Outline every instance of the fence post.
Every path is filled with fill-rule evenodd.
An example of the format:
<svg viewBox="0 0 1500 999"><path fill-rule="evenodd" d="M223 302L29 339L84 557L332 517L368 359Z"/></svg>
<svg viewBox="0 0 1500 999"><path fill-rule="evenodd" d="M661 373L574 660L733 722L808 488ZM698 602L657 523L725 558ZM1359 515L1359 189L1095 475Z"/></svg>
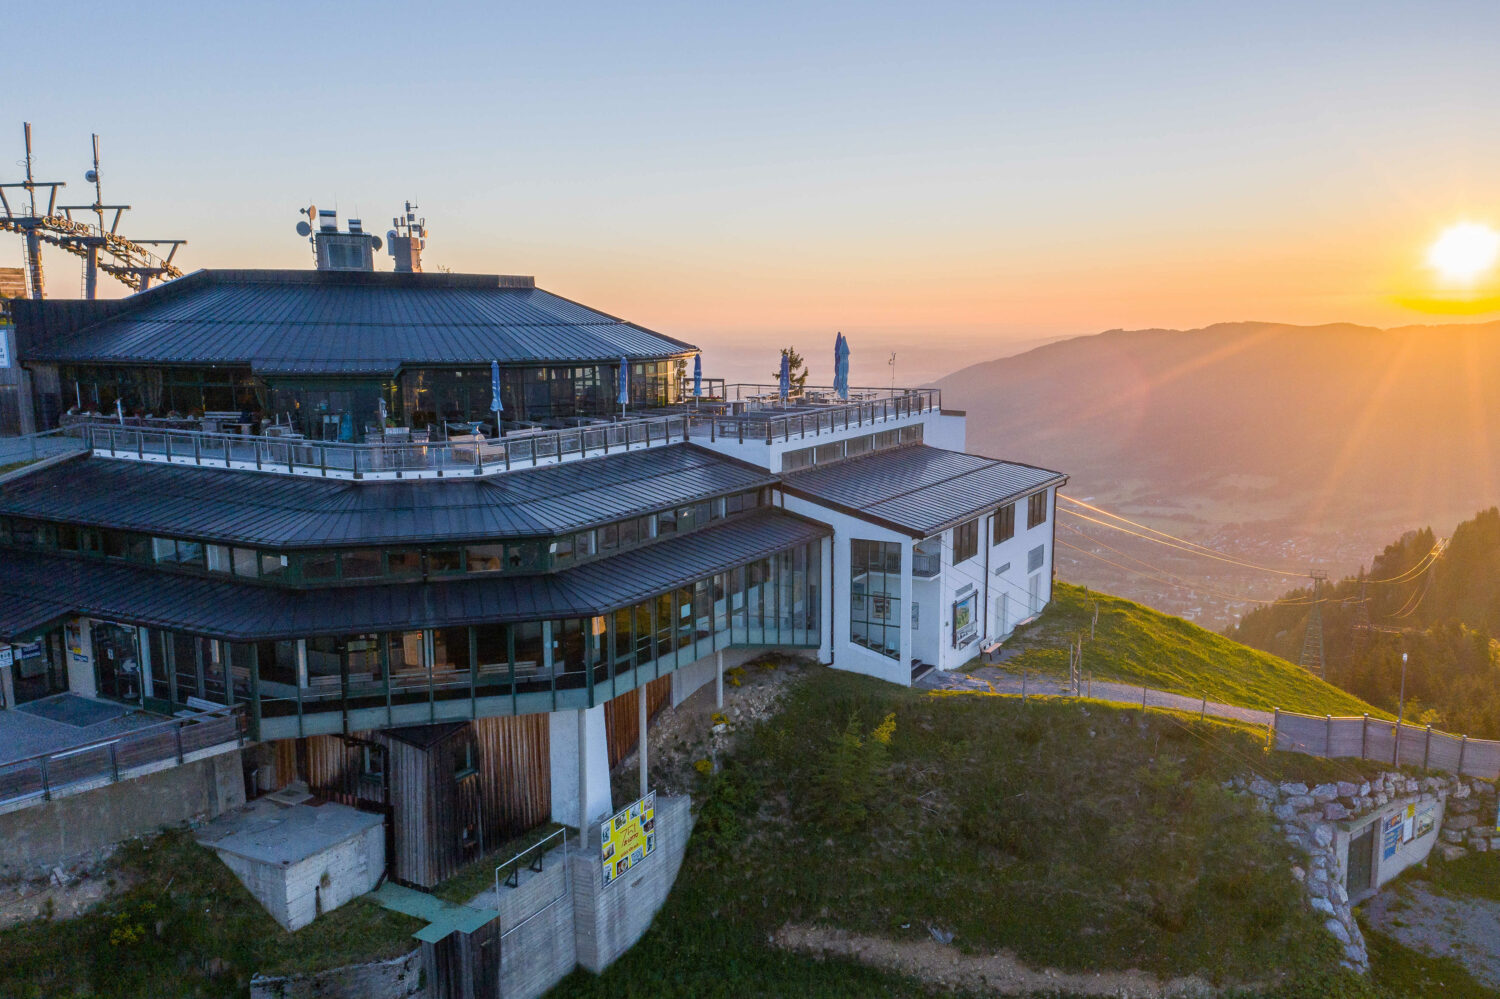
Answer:
<svg viewBox="0 0 1500 999"><path fill-rule="evenodd" d="M1272 749L1276 749L1278 736L1279 722L1279 706L1273 709L1273 717L1270 724L1270 741Z"/></svg>
<svg viewBox="0 0 1500 999"><path fill-rule="evenodd" d="M1028 670L1023 667L1023 680L1022 684L1021 697L1024 705L1026 700L1027 692L1027 682Z"/></svg>
<svg viewBox="0 0 1500 999"><path fill-rule="evenodd" d="M1459 776L1462 776L1467 742L1467 736L1466 734L1461 737L1460 752L1459 759L1456 771Z"/></svg>
<svg viewBox="0 0 1500 999"><path fill-rule="evenodd" d="M182 725L179 720L174 729L177 760L178 765L182 765L184 761L184 757L182 733Z"/></svg>
<svg viewBox="0 0 1500 999"><path fill-rule="evenodd" d="M1423 768L1424 772L1428 770L1429 764L1432 726L1428 723L1425 728L1425 738Z"/></svg>
<svg viewBox="0 0 1500 999"><path fill-rule="evenodd" d="M116 749L116 743L109 743L109 753L111 772L111 782L118 782L120 778L117 754Z"/></svg>
<svg viewBox="0 0 1500 999"><path fill-rule="evenodd" d="M1200 720L1204 720L1206 717L1206 694L1202 694L1202 705L1200 711Z"/></svg>
<svg viewBox="0 0 1500 999"><path fill-rule="evenodd" d="M1324 756L1327 758L1332 758L1331 744L1332 728L1332 719L1331 714L1326 714L1325 737L1325 751Z"/></svg>
<svg viewBox="0 0 1500 999"><path fill-rule="evenodd" d="M1362 720L1361 747L1360 759L1367 759L1367 745L1368 713L1364 713Z"/></svg>
<svg viewBox="0 0 1500 999"><path fill-rule="evenodd" d="M1144 684L1142 690L1142 696L1141 709L1144 711L1146 708L1147 692L1147 688Z"/></svg>
<svg viewBox="0 0 1500 999"><path fill-rule="evenodd" d="M1392 763L1393 767L1399 767L1399 752L1403 725L1398 721L1395 729L1393 753L1393 758Z"/></svg>
<svg viewBox="0 0 1500 999"><path fill-rule="evenodd" d="M51 798L49 777L47 763L48 757L42 756L39 761L42 790L44 800L50 800Z"/></svg>

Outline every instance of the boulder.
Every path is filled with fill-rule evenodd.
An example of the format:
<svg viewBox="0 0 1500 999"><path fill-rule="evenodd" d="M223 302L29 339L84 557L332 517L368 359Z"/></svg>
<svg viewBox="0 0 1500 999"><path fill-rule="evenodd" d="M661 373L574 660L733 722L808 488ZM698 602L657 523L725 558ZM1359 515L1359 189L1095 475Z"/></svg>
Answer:
<svg viewBox="0 0 1500 999"><path fill-rule="evenodd" d="M1364 781L1359 785L1358 795L1363 796L1370 796L1372 790L1370 781Z"/></svg>
<svg viewBox="0 0 1500 999"><path fill-rule="evenodd" d="M1272 814L1277 820L1285 823L1290 822L1297 817L1297 811L1295 807L1287 803L1282 803L1272 807Z"/></svg>
<svg viewBox="0 0 1500 999"><path fill-rule="evenodd" d="M1324 805L1323 812L1324 819L1328 821L1335 821L1346 819L1350 816L1349 810L1344 806L1335 802L1332 802Z"/></svg>
<svg viewBox="0 0 1500 999"><path fill-rule="evenodd" d="M1313 831L1314 842L1321 847L1327 847L1333 842L1333 828L1325 824L1319 824Z"/></svg>
<svg viewBox="0 0 1500 999"><path fill-rule="evenodd" d="M1441 838L1444 842L1452 844L1459 844L1463 842L1465 838L1462 831L1450 828L1446 828L1441 831Z"/></svg>
<svg viewBox="0 0 1500 999"><path fill-rule="evenodd" d="M1337 795L1342 798L1354 798L1367 793L1367 785L1365 785L1366 790L1362 790L1360 785L1351 782L1341 781L1336 783Z"/></svg>
<svg viewBox="0 0 1500 999"><path fill-rule="evenodd" d="M1258 777L1250 782L1249 789L1252 795L1265 799L1273 799L1279 796L1275 785L1261 778Z"/></svg>
<svg viewBox="0 0 1500 999"><path fill-rule="evenodd" d="M1448 801L1447 810L1450 815L1459 815L1472 813L1479 811L1479 802L1473 798L1459 799L1455 798Z"/></svg>
<svg viewBox="0 0 1500 999"><path fill-rule="evenodd" d="M1318 785L1311 789L1310 793L1316 803L1323 804L1332 802L1340 796L1339 790L1336 784L1328 783Z"/></svg>
<svg viewBox="0 0 1500 999"><path fill-rule="evenodd" d="M1329 916L1335 916L1335 910L1333 904L1325 897L1315 895L1309 898L1309 903L1314 910Z"/></svg>
<svg viewBox="0 0 1500 999"><path fill-rule="evenodd" d="M1457 799L1465 799L1470 798L1471 790L1468 784L1455 780L1456 786L1452 789L1450 797Z"/></svg>
<svg viewBox="0 0 1500 999"><path fill-rule="evenodd" d="M1468 848L1477 853L1489 852L1489 838L1478 835L1472 835L1468 841Z"/></svg>
<svg viewBox="0 0 1500 999"><path fill-rule="evenodd" d="M1382 807L1390 802L1391 798L1386 792L1382 791L1373 796L1376 807Z"/></svg>
<svg viewBox="0 0 1500 999"><path fill-rule="evenodd" d="M1445 829L1458 830L1466 830L1479 825L1479 819L1477 815L1470 813L1452 815L1445 818L1444 825Z"/></svg>
<svg viewBox="0 0 1500 999"><path fill-rule="evenodd" d="M1303 810L1312 808L1316 803L1314 798L1309 795L1303 794L1289 796L1284 799L1284 803L1296 810Z"/></svg>
<svg viewBox="0 0 1500 999"><path fill-rule="evenodd" d="M1436 849L1441 857L1444 861L1452 861L1460 859L1469 853L1464 847L1449 843L1439 844Z"/></svg>
<svg viewBox="0 0 1500 999"><path fill-rule="evenodd" d="M1325 921L1325 928L1338 940L1340 944L1349 945L1352 941L1349 932L1340 921L1331 918Z"/></svg>

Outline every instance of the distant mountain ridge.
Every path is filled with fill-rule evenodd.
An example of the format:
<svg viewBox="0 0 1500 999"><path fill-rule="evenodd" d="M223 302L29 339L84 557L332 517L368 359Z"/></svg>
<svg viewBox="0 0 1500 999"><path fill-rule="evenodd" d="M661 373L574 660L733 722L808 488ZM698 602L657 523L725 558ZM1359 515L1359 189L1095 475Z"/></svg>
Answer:
<svg viewBox="0 0 1500 999"><path fill-rule="evenodd" d="M1074 477L1074 490L1142 501L1191 497L1223 507L1232 520L1287 520L1326 530L1356 516L1409 525L1455 522L1500 498L1500 322L1381 329L1351 324L1307 326L1262 322L1223 323L1195 330L1114 330L1041 346L1025 353L964 368L938 381L945 407L968 410L968 444L972 450L1065 470Z"/></svg>

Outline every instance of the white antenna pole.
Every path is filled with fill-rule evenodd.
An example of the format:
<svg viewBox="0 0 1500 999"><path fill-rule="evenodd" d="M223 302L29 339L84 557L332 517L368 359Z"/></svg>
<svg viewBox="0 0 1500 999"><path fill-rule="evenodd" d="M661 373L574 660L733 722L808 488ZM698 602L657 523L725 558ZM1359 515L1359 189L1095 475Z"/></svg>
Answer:
<svg viewBox="0 0 1500 999"><path fill-rule="evenodd" d="M896 368L896 360L897 356L896 352L892 351L888 362L891 369L891 386L892 396L894 396Z"/></svg>

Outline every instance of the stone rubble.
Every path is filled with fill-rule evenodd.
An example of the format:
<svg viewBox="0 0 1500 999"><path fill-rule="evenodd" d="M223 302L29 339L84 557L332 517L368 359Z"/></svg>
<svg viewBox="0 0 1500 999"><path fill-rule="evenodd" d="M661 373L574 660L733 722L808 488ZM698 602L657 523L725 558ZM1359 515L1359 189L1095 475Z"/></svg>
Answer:
<svg viewBox="0 0 1500 999"><path fill-rule="evenodd" d="M1432 776L1419 779L1393 770L1359 783L1341 781L1310 786L1299 782L1274 783L1258 776L1236 778L1226 784L1230 789L1253 796L1261 810L1269 812L1286 838L1306 859L1290 869L1294 879L1304 887L1309 907L1325 917L1324 927L1343 948L1344 966L1361 974L1369 972L1368 952L1343 883L1341 860L1334 848L1334 823L1356 818L1403 798L1445 801L1443 824L1434 852L1448 862L1470 853L1500 850L1500 833L1497 829L1495 784L1478 779Z"/></svg>

